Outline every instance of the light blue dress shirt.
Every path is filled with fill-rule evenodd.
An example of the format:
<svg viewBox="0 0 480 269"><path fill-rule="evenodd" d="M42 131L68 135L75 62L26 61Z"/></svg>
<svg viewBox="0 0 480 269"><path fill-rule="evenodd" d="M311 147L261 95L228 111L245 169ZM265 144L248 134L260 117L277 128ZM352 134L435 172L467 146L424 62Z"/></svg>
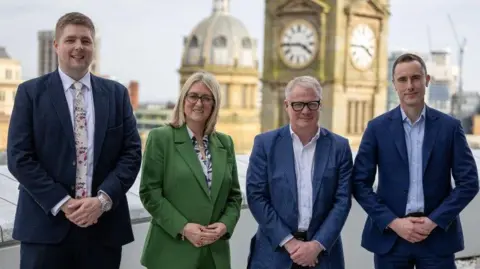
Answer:
<svg viewBox="0 0 480 269"><path fill-rule="evenodd" d="M407 150L409 167L409 186L407 203L406 208L406 214L414 212L424 212L424 203L423 180L423 165L422 161L423 145L425 129L425 107L424 107L420 116L413 124L402 109L401 110Z"/></svg>

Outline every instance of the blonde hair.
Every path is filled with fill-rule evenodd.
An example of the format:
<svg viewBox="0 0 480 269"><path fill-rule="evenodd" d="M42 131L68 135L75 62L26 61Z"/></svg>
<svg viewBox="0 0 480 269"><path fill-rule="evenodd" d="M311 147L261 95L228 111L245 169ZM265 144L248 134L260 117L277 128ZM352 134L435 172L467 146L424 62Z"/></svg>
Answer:
<svg viewBox="0 0 480 269"><path fill-rule="evenodd" d="M204 135L208 135L215 132L215 127L218 119L219 109L221 105L220 100L220 86L218 82L214 76L207 72L201 71L193 74L189 77L182 87L179 97L173 111L172 119L170 125L176 128L183 126L186 122L184 111L184 105L187 94L193 85L198 82L202 82L211 92L214 100L213 109L205 125Z"/></svg>

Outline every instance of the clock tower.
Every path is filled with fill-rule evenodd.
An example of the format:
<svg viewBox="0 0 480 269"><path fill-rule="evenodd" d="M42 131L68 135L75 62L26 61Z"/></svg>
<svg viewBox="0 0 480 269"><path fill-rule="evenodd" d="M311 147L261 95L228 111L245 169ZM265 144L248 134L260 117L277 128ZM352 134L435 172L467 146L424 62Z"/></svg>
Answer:
<svg viewBox="0 0 480 269"><path fill-rule="evenodd" d="M352 142L360 138L369 120L385 111L388 64L387 42L389 11L389 0L280 0L272 1L266 0L264 40L264 65L262 79L262 106L261 119L262 131L275 129L289 122L283 103L285 86L294 77L304 75L315 76L320 82L323 89L323 103L320 120L322 126L341 135L349 137Z"/></svg>

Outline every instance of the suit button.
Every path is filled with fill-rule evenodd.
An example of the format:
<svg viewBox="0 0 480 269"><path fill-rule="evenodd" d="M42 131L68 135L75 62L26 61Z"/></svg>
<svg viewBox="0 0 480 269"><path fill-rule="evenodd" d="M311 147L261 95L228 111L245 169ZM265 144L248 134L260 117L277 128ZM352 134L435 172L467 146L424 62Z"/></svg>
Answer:
<svg viewBox="0 0 480 269"><path fill-rule="evenodd" d="M75 166L76 162L77 161L73 161L72 164L72 166Z"/></svg>
<svg viewBox="0 0 480 269"><path fill-rule="evenodd" d="M71 187L72 192L75 188L75 186L73 184Z"/></svg>
<svg viewBox="0 0 480 269"><path fill-rule="evenodd" d="M406 190L402 191L406 194L408 194L408 191Z"/></svg>

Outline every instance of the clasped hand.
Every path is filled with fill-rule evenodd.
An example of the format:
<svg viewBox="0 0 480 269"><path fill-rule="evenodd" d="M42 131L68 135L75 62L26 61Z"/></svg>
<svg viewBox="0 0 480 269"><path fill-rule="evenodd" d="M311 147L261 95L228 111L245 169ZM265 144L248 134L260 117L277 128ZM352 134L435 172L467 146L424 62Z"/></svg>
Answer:
<svg viewBox="0 0 480 269"><path fill-rule="evenodd" d="M294 263L306 267L315 267L318 263L318 257L322 250L321 246L317 241L312 241L304 242L293 238L285 244L285 248L290 255L290 257Z"/></svg>
<svg viewBox="0 0 480 269"><path fill-rule="evenodd" d="M98 219L102 214L101 208L101 204L99 199L95 197L89 197L91 198L75 199L70 199L62 206L62 210L67 218L73 223L80 227L85 228L97 223Z"/></svg>
<svg viewBox="0 0 480 269"><path fill-rule="evenodd" d="M183 235L196 247L200 247L214 243L216 241L224 235L227 231L225 224L218 222L205 226L194 223L189 223L184 227L183 231Z"/></svg>
<svg viewBox="0 0 480 269"><path fill-rule="evenodd" d="M398 235L409 242L414 243L420 242L426 239L437 225L427 217L408 217L406 218L398 218L394 220L390 226Z"/></svg>

